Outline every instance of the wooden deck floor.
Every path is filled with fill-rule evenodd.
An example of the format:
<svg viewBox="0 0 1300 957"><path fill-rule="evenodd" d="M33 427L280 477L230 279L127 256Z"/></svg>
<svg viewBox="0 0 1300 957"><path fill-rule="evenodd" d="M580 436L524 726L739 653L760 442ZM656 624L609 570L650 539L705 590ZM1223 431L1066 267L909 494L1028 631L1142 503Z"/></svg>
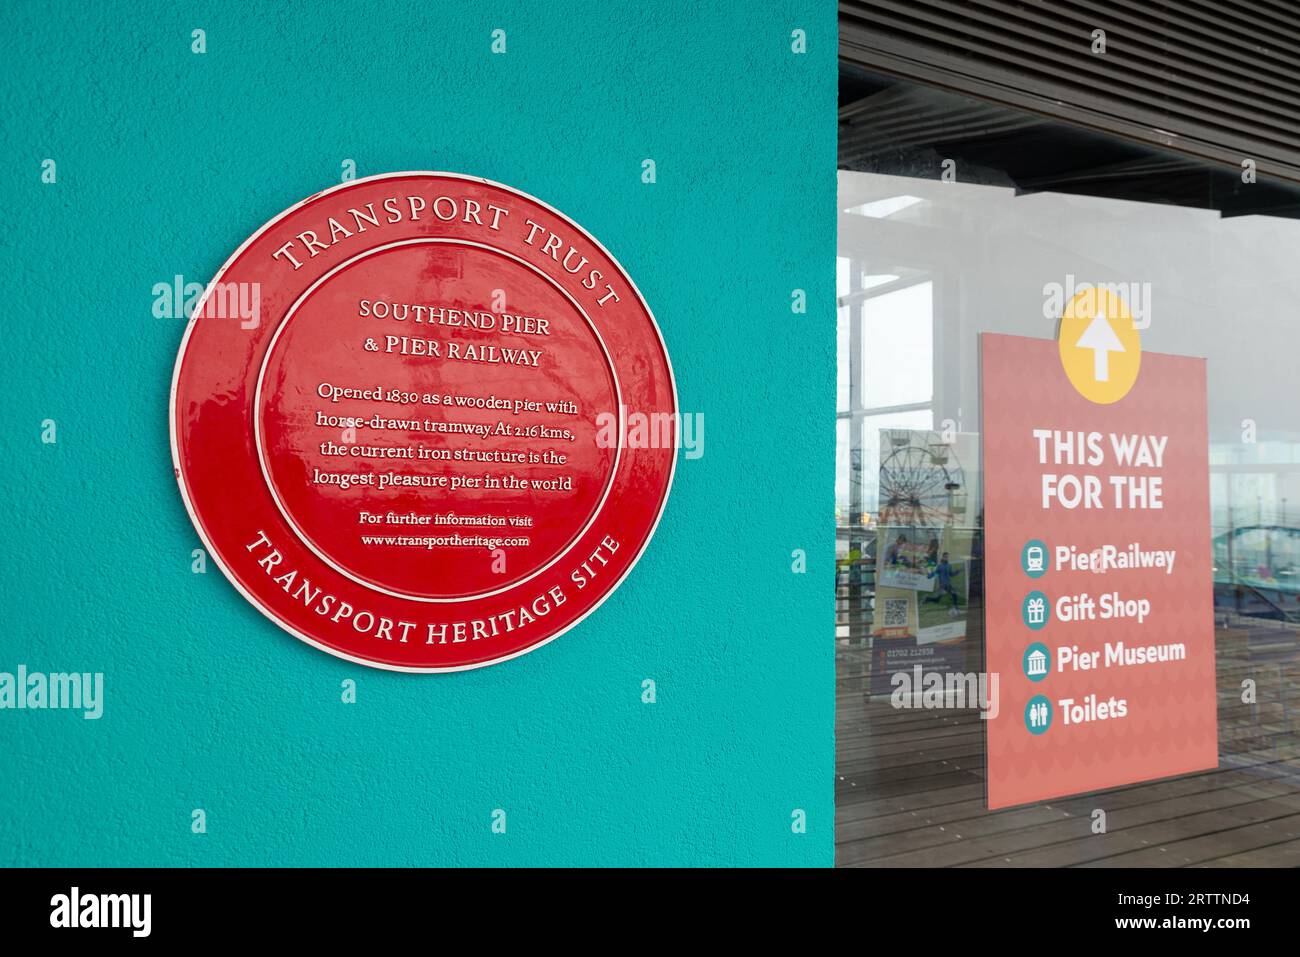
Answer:
<svg viewBox="0 0 1300 957"><path fill-rule="evenodd" d="M984 808L983 730L976 710L900 711L863 695L864 654L841 643L837 657L836 865L854 867L893 866L1300 866L1300 665L1293 636L1283 634L1271 644L1260 628L1238 627L1218 631L1220 766L1217 770L1054 801L1048 804L991 812ZM1258 682L1258 704L1244 705L1237 689L1248 674ZM1092 835L1090 814L1097 806L1106 809L1108 834Z"/></svg>

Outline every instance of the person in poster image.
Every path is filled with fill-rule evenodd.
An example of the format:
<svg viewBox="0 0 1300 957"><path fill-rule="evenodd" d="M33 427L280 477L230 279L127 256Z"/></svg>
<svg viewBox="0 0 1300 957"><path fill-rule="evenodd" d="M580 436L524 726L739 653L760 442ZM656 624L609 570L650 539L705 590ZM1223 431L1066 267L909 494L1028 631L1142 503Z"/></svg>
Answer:
<svg viewBox="0 0 1300 957"><path fill-rule="evenodd" d="M937 578L936 594L926 597L925 601L942 602L944 595L951 596L954 611L959 607L959 598L957 592L952 583L953 578L960 573L960 569L954 569L949 560L949 552L943 552L937 565L928 573L927 578Z"/></svg>
<svg viewBox="0 0 1300 957"><path fill-rule="evenodd" d="M904 557L903 553L908 541L905 535L900 534L894 543L890 544L887 549L885 559L887 565L895 566L901 563L907 564L906 558Z"/></svg>

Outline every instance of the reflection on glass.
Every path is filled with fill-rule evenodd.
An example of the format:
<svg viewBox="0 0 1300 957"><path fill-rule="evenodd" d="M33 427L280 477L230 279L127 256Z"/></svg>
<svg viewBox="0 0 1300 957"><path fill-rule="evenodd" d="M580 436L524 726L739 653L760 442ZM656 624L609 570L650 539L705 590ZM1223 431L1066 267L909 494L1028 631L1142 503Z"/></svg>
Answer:
<svg viewBox="0 0 1300 957"><path fill-rule="evenodd" d="M1267 636L1269 627L1300 625L1300 405L1295 388L1294 353L1281 345L1295 340L1292 304L1300 298L1300 270L1294 269L1300 222L1272 216L1222 217L1216 210L1042 192L1020 195L1008 188L841 171L840 245L837 267L840 299L836 507L843 592L839 634L863 649L862 674L869 673L870 615L876 596L881 473L901 475L896 489L884 489L884 499L905 497L909 474L924 486L925 470L916 450L901 453L880 437L889 430L977 432L980 414L979 333L992 332L1047 338L1055 336L1052 294L1086 281L1140 284L1144 291L1144 350L1206 357L1209 392L1211 511L1215 606L1221 625ZM979 462L971 462L965 489L980 513ZM933 488L921 488L920 516L936 506ZM856 618L845 611L848 603L867 611Z"/></svg>

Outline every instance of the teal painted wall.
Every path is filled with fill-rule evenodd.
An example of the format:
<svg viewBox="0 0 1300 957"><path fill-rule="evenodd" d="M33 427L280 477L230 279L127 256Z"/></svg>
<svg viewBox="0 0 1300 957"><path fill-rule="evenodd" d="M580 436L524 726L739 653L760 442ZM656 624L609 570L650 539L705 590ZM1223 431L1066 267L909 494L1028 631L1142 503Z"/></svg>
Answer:
<svg viewBox="0 0 1300 957"><path fill-rule="evenodd" d="M104 671L106 711L98 722L68 711L0 711L0 865L832 864L834 315L836 22L833 3L570 5L394 2L375 5L17 4L0 35L3 349L3 619L0 670ZM541 198L580 222L622 261L657 315L674 364L682 410L705 413L705 456L682 461L662 525L633 574L596 615L554 643L513 662L467 673L418 677L361 668L312 649L267 622L215 569L191 573L195 535L172 478L167 425L168 388L184 321L153 318L153 285L178 275L204 283L244 238L295 201L339 181L343 160L355 159L358 176L403 169L446 169L500 180ZM791 314L792 289L808 291L808 314ZM343 679L358 680L357 704L340 703ZM807 550L808 573L791 574L792 549ZM489 53L494 28L507 30L507 54ZM656 679L658 703L641 704L641 681ZM491 833L492 809L508 811L507 834ZM191 53L191 29L206 29L207 53ZM206 810L207 834L190 833L193 808ZM791 53L791 30L807 31L807 54ZM640 182L645 157L657 161L657 184ZM57 160L57 183L41 183L43 159ZM793 809L807 811L807 833L792 833ZM57 444L40 441L45 419L57 422Z"/></svg>

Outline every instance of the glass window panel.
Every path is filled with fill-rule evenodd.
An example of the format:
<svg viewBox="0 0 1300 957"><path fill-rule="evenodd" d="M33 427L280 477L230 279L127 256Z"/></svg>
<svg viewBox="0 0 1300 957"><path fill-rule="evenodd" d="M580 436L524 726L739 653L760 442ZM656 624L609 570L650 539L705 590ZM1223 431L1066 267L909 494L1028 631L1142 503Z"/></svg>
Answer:
<svg viewBox="0 0 1300 957"><path fill-rule="evenodd" d="M836 525L849 524L850 508L849 486L850 476L850 452L851 420L847 418L838 420L837 427L835 480Z"/></svg>
<svg viewBox="0 0 1300 957"><path fill-rule="evenodd" d="M849 305L839 307L837 319L837 411L848 411L850 400L850 374L849 370L850 328L850 318L853 312Z"/></svg>
<svg viewBox="0 0 1300 957"><path fill-rule="evenodd" d="M863 325L862 356L864 404L868 409L931 401L933 393L933 337L932 282L926 281L865 299L862 307Z"/></svg>

